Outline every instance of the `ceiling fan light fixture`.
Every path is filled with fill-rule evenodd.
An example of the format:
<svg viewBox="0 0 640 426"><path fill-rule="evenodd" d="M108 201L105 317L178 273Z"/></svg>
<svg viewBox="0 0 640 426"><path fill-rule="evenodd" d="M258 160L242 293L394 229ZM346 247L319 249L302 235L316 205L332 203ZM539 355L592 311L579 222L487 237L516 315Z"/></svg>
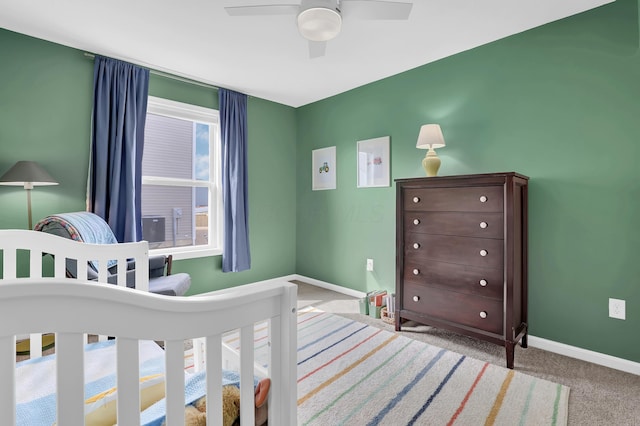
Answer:
<svg viewBox="0 0 640 426"><path fill-rule="evenodd" d="M342 19L338 11L324 7L311 7L300 12L297 18L298 28L302 36L307 39L313 41L327 41L336 37L339 33L341 29Z"/></svg>

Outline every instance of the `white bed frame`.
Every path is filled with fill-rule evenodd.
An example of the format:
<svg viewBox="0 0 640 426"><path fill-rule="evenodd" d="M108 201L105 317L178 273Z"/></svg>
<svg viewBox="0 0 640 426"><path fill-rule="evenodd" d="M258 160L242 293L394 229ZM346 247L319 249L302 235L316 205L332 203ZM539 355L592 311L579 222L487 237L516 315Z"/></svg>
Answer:
<svg viewBox="0 0 640 426"><path fill-rule="evenodd" d="M0 249L3 255L3 279L0 283L0 376L3 380L3 390L0 394L0 425L15 425L15 392L16 336L56 332L55 347L57 362L57 425L84 425L84 393L83 344L87 333L116 337L117 354L118 425L139 424L140 408L138 357L138 340L165 340L167 419L168 426L184 424L184 340L204 337L207 378L207 425L222 425L221 369L223 364L222 333L240 328L241 419L243 425L254 425L254 323L266 320L270 322L270 358L268 374L272 382L269 397L269 425L294 425L297 419L296 390L296 286L287 282L271 282L247 285L223 290L199 297L162 296L135 289L83 280L64 278L65 258L78 259L79 277L88 260L100 260L100 271L106 275L106 259L127 260L132 254L96 253L89 245L34 231L0 230ZM16 278L16 253L18 249L30 251L30 278ZM54 276L42 278L42 253L49 253L55 256ZM135 279L138 284L146 281L143 276ZM143 274L146 268L135 268Z"/></svg>

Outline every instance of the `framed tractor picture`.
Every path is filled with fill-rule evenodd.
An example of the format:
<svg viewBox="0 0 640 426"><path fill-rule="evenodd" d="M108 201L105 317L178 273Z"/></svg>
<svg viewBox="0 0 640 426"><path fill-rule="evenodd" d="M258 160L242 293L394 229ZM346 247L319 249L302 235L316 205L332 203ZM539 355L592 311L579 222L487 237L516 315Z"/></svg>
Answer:
<svg viewBox="0 0 640 426"><path fill-rule="evenodd" d="M311 151L312 153L312 190L325 190L336 189L336 147L334 146Z"/></svg>

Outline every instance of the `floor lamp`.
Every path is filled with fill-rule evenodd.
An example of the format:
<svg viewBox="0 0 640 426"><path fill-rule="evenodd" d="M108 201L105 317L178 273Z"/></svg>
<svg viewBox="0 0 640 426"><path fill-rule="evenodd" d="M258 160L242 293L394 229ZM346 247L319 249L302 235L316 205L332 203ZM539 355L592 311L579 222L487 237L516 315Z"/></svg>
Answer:
<svg viewBox="0 0 640 426"><path fill-rule="evenodd" d="M23 186L27 193L28 227L29 231L33 229L32 220L31 197L31 190L36 186L59 185L38 163L31 161L19 161L0 177L0 185L19 186Z"/></svg>

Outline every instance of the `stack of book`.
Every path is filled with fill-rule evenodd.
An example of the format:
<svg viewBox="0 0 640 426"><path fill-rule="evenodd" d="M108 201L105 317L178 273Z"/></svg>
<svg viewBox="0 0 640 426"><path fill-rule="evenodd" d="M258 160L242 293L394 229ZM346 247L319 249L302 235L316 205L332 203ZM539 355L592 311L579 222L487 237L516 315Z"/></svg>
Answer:
<svg viewBox="0 0 640 426"><path fill-rule="evenodd" d="M387 294L384 298L384 304L387 308L387 314L388 318L392 320L394 319L395 312L395 293L390 293L392 294Z"/></svg>
<svg viewBox="0 0 640 426"><path fill-rule="evenodd" d="M365 298L360 300L360 313L366 315L379 319L381 318L381 312L384 307L387 307L388 314L386 314L390 319L394 319L395 301L395 293L390 294L385 290L377 290L368 292Z"/></svg>
<svg viewBox="0 0 640 426"><path fill-rule="evenodd" d="M383 306L385 306L385 298L387 295L387 290L378 290L376 291L372 291L367 294L368 307L369 315L374 318L380 318L380 312Z"/></svg>

